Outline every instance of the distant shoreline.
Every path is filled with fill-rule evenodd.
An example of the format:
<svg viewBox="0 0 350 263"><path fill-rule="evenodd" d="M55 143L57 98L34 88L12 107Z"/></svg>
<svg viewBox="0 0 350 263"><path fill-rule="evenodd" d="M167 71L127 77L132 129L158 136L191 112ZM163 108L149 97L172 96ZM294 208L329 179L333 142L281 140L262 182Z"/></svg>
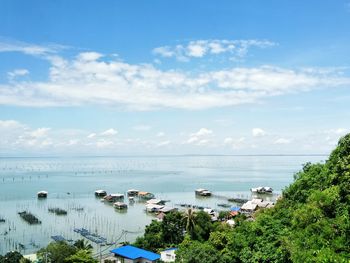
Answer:
<svg viewBox="0 0 350 263"><path fill-rule="evenodd" d="M65 158L63 159L70 158L165 158L170 157L174 158L183 157L285 157L308 156L328 156L330 155L325 153L323 154L185 154L171 155L167 154L163 155L95 155L97 156L89 155L78 155L68 156L70 155L65 156L61 155L53 156L0 156L0 159L22 159L26 158L30 159L30 158L34 159L39 158Z"/></svg>

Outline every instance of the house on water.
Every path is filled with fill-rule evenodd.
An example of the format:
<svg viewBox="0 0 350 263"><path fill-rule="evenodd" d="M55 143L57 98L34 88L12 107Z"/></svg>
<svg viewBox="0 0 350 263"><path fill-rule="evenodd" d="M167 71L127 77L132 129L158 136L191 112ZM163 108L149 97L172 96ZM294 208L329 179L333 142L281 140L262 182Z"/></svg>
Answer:
<svg viewBox="0 0 350 263"><path fill-rule="evenodd" d="M159 205L165 205L165 201L160 199L151 199L145 202L148 204Z"/></svg>
<svg viewBox="0 0 350 263"><path fill-rule="evenodd" d="M154 263L158 260L160 259L160 255L146 250L142 249L129 245L126 245L112 250L111 251L114 255L117 260L116 262L119 263Z"/></svg>
<svg viewBox="0 0 350 263"><path fill-rule="evenodd" d="M104 190L103 190L99 189L101 190L96 190L95 192L95 196L98 197L105 197L107 194L108 193Z"/></svg>
<svg viewBox="0 0 350 263"><path fill-rule="evenodd" d="M124 210L122 209L127 209L128 208L127 204L126 204L122 202L115 202L113 205L115 209Z"/></svg>
<svg viewBox="0 0 350 263"><path fill-rule="evenodd" d="M149 200L154 198L155 197L154 194L153 194L149 192L140 192L139 191L138 196L140 199Z"/></svg>
<svg viewBox="0 0 350 263"><path fill-rule="evenodd" d="M110 202L116 202L120 200L123 200L124 199L124 195L122 194L110 194L106 196L102 199L105 201Z"/></svg>

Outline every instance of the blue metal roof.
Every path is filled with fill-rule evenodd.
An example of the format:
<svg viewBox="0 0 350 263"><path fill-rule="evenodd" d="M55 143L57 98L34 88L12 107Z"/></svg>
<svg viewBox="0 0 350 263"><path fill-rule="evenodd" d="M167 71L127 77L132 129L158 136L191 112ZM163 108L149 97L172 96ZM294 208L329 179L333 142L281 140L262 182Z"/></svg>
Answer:
<svg viewBox="0 0 350 263"><path fill-rule="evenodd" d="M233 207L235 206L231 207L231 211L238 211L236 212L240 211L240 207Z"/></svg>
<svg viewBox="0 0 350 263"><path fill-rule="evenodd" d="M144 258L152 261L156 260L160 258L160 255L155 253L138 248L130 245L127 245L114 249L115 250L111 250L111 252L122 257L131 259Z"/></svg>

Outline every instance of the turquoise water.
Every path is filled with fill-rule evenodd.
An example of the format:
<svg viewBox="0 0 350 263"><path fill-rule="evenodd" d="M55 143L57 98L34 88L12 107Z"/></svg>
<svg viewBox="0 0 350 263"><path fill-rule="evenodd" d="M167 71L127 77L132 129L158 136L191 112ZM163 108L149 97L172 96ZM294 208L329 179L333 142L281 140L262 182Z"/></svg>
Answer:
<svg viewBox="0 0 350 263"><path fill-rule="evenodd" d="M157 198L169 200L168 205L176 207L182 203L193 204L220 209L216 204L226 202L225 197L233 197L250 198L249 188L260 186L271 186L277 194L285 187L293 181L293 174L301 169L303 163L320 161L324 160L326 156L176 156L172 157L95 157L73 158L0 158L0 218L4 218L6 222L0 224L0 255L9 250L18 249L27 254L34 251L50 242L52 235L61 235L68 239L74 239L82 238L72 229L84 227L107 238L109 242L132 241L141 234L144 228L155 216L144 211L144 203L137 202L129 207L126 212L117 211L110 205L104 203L94 197L94 190L99 189L104 189L111 193L124 193L129 189L134 188L155 193ZM17 213L24 210L30 211L42 221L42 225L29 225L21 219ZM210 198L196 198L193 191L197 188L207 188L213 192L214 196ZM49 207L59 207L68 211L68 216L57 216L48 212ZM37 200L36 193L41 190L49 191L49 197L45 200ZM109 246L102 249L108 252Z"/></svg>

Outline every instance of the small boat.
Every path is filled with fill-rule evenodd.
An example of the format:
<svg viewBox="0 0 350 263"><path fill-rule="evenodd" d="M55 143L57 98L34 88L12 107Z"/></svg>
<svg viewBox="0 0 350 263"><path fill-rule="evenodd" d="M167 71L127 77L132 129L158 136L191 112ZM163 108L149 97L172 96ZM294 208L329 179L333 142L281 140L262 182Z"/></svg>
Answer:
<svg viewBox="0 0 350 263"><path fill-rule="evenodd" d="M222 207L226 208L231 207L231 205L226 203L219 203L216 205Z"/></svg>
<svg viewBox="0 0 350 263"><path fill-rule="evenodd" d="M270 187L256 187L258 188L253 188L249 189L252 191L250 192L261 194L271 194L273 193L273 189Z"/></svg>
<svg viewBox="0 0 350 263"><path fill-rule="evenodd" d="M105 197L107 194L108 193L104 190L96 190L95 192L95 196L98 197Z"/></svg>
<svg viewBox="0 0 350 263"><path fill-rule="evenodd" d="M129 203L134 203L135 202L135 198L133 197L128 197Z"/></svg>
<svg viewBox="0 0 350 263"><path fill-rule="evenodd" d="M211 192L206 189L204 189L200 188L202 189L197 189L195 190L195 194L201 196L211 196Z"/></svg>
<svg viewBox="0 0 350 263"><path fill-rule="evenodd" d="M128 208L127 204L126 204L122 202L117 202L113 204L114 208L117 209L122 210L123 209L127 209Z"/></svg>
<svg viewBox="0 0 350 263"><path fill-rule="evenodd" d="M137 196L139 194L139 190L133 189L131 189L127 191L127 195L130 197Z"/></svg>
<svg viewBox="0 0 350 263"><path fill-rule="evenodd" d="M238 198L232 197L234 198L229 198L228 200L229 202L233 202L242 204L250 200L242 198Z"/></svg>
<svg viewBox="0 0 350 263"><path fill-rule="evenodd" d="M47 198L48 192L46 191L40 191L37 193L37 197L40 198Z"/></svg>

